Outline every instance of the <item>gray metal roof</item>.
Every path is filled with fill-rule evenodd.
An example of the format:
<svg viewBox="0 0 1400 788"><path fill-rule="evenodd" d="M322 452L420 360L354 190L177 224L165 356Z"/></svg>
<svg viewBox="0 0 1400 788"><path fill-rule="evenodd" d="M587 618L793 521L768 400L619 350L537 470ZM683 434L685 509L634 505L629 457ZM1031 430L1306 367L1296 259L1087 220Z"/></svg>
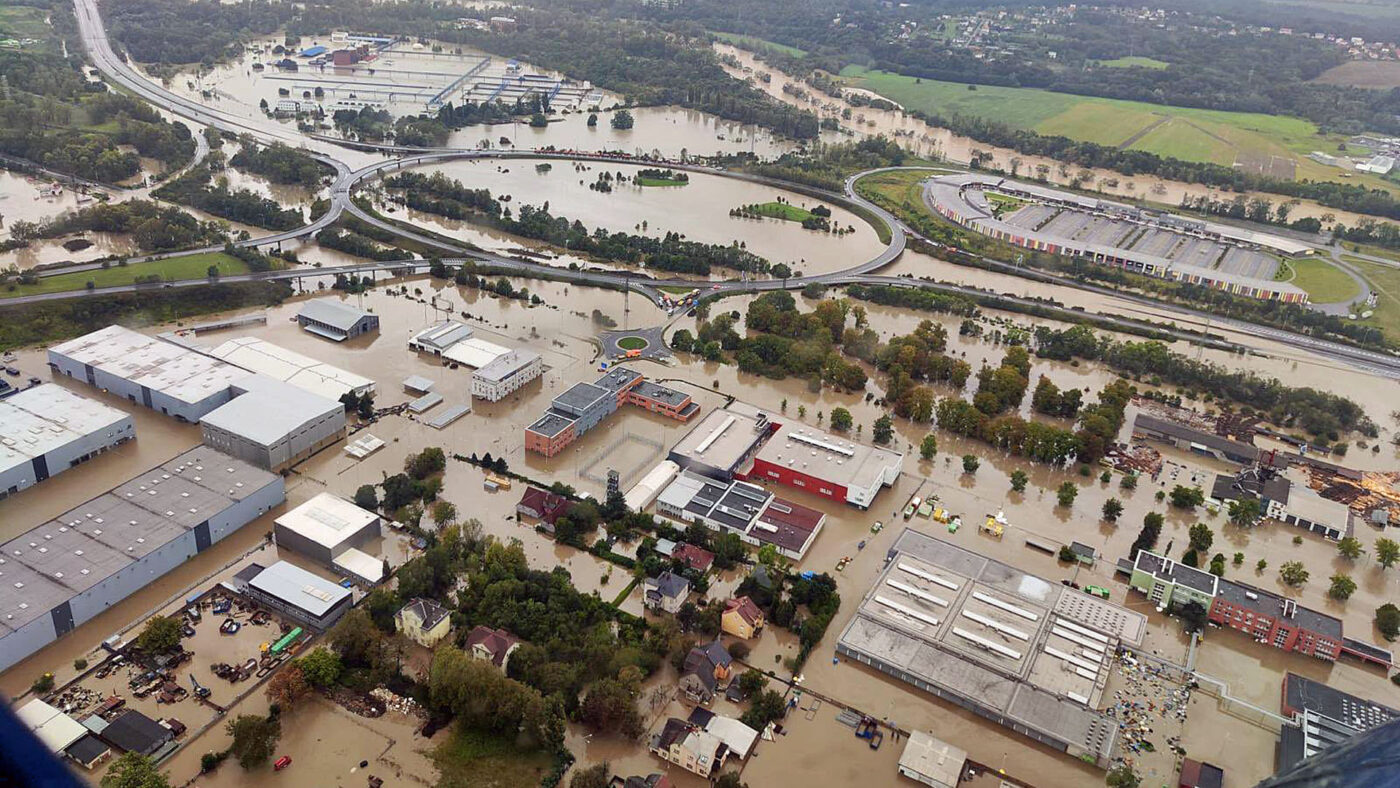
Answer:
<svg viewBox="0 0 1400 788"><path fill-rule="evenodd" d="M371 313L346 302L331 298L325 298L309 301L304 304L298 315L336 328L348 332L360 320Z"/></svg>
<svg viewBox="0 0 1400 788"><path fill-rule="evenodd" d="M528 427L528 431L547 436L552 437L561 433L575 422L576 418L563 414L550 411L544 414Z"/></svg>
<svg viewBox="0 0 1400 788"><path fill-rule="evenodd" d="M264 446L270 446L309 423L344 409L341 403L265 375L255 374L234 383L234 388L244 392L229 402L205 415L202 423L247 439Z"/></svg>
<svg viewBox="0 0 1400 788"><path fill-rule="evenodd" d="M631 390L639 395L665 404L675 408L690 399L689 395L675 389L648 381L643 381Z"/></svg>
<svg viewBox="0 0 1400 788"><path fill-rule="evenodd" d="M313 617L322 617L342 600L351 596L351 591L286 561L277 561L250 581L249 585L305 611Z"/></svg>
<svg viewBox="0 0 1400 788"><path fill-rule="evenodd" d="M1215 575L1166 558L1160 555L1143 550L1139 552L1135 565L1137 569L1151 574L1155 577L1213 596L1217 593L1218 579Z"/></svg>
<svg viewBox="0 0 1400 788"><path fill-rule="evenodd" d="M1270 617L1286 620L1303 629L1341 641L1344 626L1339 619L1300 605L1291 604L1292 616L1284 616L1285 601L1290 603L1294 601L1262 589L1220 578L1218 597L1238 607L1242 607Z"/></svg>
<svg viewBox="0 0 1400 788"><path fill-rule="evenodd" d="M593 384L581 382L572 386L554 398L553 403L555 407L579 413L583 413L595 403L609 396L616 396L616 392Z"/></svg>
<svg viewBox="0 0 1400 788"><path fill-rule="evenodd" d="M500 381L508 378L520 370L526 368L540 358L539 354L527 348L520 348L499 356L476 370L473 375L486 381Z"/></svg>

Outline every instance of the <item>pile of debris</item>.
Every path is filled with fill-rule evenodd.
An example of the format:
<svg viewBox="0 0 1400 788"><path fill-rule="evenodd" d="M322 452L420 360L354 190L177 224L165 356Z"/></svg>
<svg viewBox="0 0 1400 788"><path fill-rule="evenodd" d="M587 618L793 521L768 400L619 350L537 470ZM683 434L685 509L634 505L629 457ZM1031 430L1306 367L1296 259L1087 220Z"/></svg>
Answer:
<svg viewBox="0 0 1400 788"><path fill-rule="evenodd" d="M426 711L417 701L412 698L401 696L384 687L379 687L371 690L370 695L385 704L387 710L410 716L427 717Z"/></svg>
<svg viewBox="0 0 1400 788"><path fill-rule="evenodd" d="M1345 504L1355 513L1369 518L1378 510L1386 513L1382 523L1391 522L1400 522L1400 472L1363 472L1360 479L1354 479L1311 464L1308 469L1310 487L1325 498Z"/></svg>
<svg viewBox="0 0 1400 788"><path fill-rule="evenodd" d="M82 686L75 686L66 690L52 702L53 706L66 713L73 714L84 710L103 701L104 697L101 693Z"/></svg>
<svg viewBox="0 0 1400 788"><path fill-rule="evenodd" d="M1134 472L1154 478L1160 473L1163 464L1162 455L1158 450L1145 444L1132 444L1122 447L1116 447L1108 451L1104 459L1114 469L1125 473Z"/></svg>
<svg viewBox="0 0 1400 788"><path fill-rule="evenodd" d="M385 713L386 705L382 700L371 695L342 688L332 692L332 699L337 703L348 710L360 716L371 718L376 718L381 716Z"/></svg>

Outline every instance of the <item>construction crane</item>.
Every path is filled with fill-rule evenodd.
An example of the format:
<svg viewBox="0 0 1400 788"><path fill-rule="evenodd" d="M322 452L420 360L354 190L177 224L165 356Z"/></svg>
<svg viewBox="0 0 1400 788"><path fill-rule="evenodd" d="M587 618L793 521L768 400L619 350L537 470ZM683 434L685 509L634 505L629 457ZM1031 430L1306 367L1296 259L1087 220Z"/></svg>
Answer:
<svg viewBox="0 0 1400 788"><path fill-rule="evenodd" d="M200 684L191 672L190 677L195 696L202 699L210 697L211 692L208 688Z"/></svg>

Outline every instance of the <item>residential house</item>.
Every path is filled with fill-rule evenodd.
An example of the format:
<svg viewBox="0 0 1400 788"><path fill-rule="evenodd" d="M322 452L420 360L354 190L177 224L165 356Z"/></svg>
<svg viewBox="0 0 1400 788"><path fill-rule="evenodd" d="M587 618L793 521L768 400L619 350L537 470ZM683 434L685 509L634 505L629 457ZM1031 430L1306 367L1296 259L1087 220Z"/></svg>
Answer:
<svg viewBox="0 0 1400 788"><path fill-rule="evenodd" d="M669 718L661 732L651 738L650 751L659 757L701 777L708 778L722 767L728 752L727 747L718 736L706 732L699 725L677 718Z"/></svg>
<svg viewBox="0 0 1400 788"><path fill-rule="evenodd" d="M450 611L432 599L413 598L394 615L397 629L415 643L426 648L432 648L451 632Z"/></svg>
<svg viewBox="0 0 1400 788"><path fill-rule="evenodd" d="M567 514L573 503L565 497L552 492L531 486L527 488L516 508L516 512L519 517L528 517L540 521L545 530L552 533L557 519Z"/></svg>
<svg viewBox="0 0 1400 788"><path fill-rule="evenodd" d="M475 658L489 661L505 674L510 656L519 646L522 641L504 630L490 628L479 624L469 632L466 641L466 652Z"/></svg>
<svg viewBox="0 0 1400 788"><path fill-rule="evenodd" d="M691 586L689 580L668 570L653 578L647 578L644 582L645 607L650 610L667 612L673 614L678 611L689 595Z"/></svg>
<svg viewBox="0 0 1400 788"><path fill-rule="evenodd" d="M675 561L680 561L693 570L703 573L708 571L714 562L714 554L708 550L681 542L673 550L670 557Z"/></svg>
<svg viewBox="0 0 1400 788"><path fill-rule="evenodd" d="M721 642L717 640L694 647L687 655L683 664L679 684L682 694L693 703L709 703L718 688L730 679L732 670L732 658Z"/></svg>
<svg viewBox="0 0 1400 788"><path fill-rule="evenodd" d="M765 623L765 617L763 612L749 596L742 596L727 601L721 620L721 628L724 633L745 639L751 639L760 633Z"/></svg>

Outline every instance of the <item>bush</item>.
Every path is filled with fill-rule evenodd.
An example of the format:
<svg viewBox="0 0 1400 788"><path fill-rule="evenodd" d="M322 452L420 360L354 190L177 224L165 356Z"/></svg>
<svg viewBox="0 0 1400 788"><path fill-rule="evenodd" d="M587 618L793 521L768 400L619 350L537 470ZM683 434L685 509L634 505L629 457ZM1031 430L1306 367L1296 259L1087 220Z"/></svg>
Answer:
<svg viewBox="0 0 1400 788"><path fill-rule="evenodd" d="M32 692L41 695L48 693L55 687L55 679L52 673L46 672L33 682L30 688Z"/></svg>

